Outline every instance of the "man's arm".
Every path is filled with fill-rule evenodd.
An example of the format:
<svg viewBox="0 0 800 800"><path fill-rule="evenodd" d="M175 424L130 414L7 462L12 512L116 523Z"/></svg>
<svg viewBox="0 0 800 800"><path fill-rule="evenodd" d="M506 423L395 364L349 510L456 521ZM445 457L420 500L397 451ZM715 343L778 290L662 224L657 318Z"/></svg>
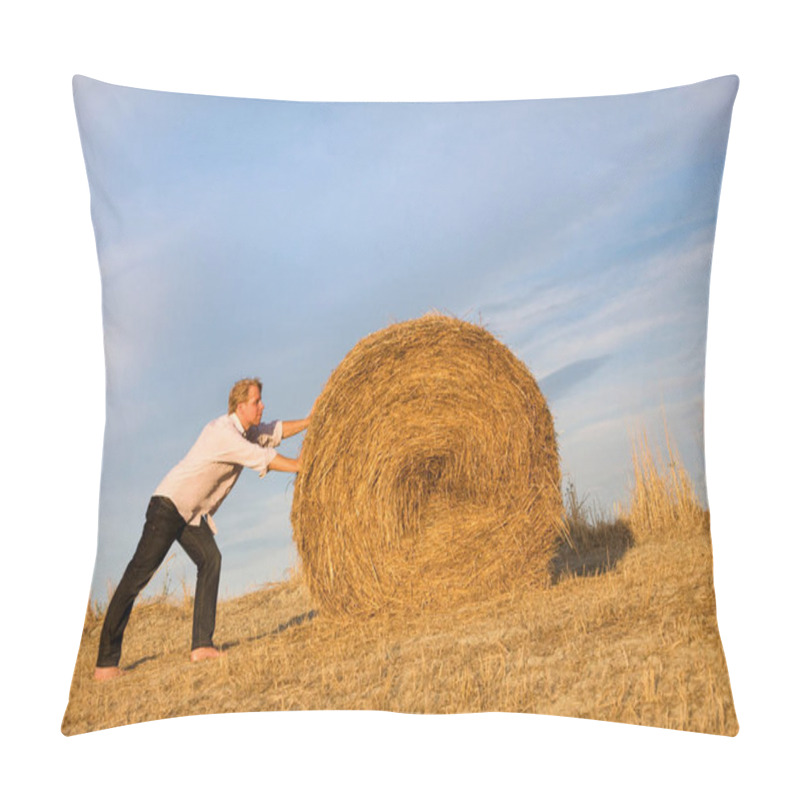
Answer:
<svg viewBox="0 0 800 800"><path fill-rule="evenodd" d="M300 420L283 421L283 438L286 439L306 429L310 423L311 417Z"/></svg>
<svg viewBox="0 0 800 800"><path fill-rule="evenodd" d="M305 430L309 425L313 416L317 400L315 400L311 410L306 418L298 420L286 421L285 419L282 424L282 435L284 439L292 436Z"/></svg>
<svg viewBox="0 0 800 800"><path fill-rule="evenodd" d="M269 464L269 470L293 473L299 472L301 465L301 456L296 459L283 456L276 454Z"/></svg>

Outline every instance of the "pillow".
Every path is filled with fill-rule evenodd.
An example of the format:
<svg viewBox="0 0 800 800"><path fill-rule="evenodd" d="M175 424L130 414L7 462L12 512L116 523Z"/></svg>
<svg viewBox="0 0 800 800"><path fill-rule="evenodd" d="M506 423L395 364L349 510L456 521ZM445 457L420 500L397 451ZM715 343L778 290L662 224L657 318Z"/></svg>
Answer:
<svg viewBox="0 0 800 800"><path fill-rule="evenodd" d="M69 735L141 721L204 713L288 709L372 709L425 713L498 711L561 715L727 735L739 730L716 618L703 449L703 393L709 275L726 146L738 78L732 76L641 94L574 99L435 103L313 103L196 96L127 88L75 76L74 93L102 279L107 395L97 558L63 732Z"/></svg>

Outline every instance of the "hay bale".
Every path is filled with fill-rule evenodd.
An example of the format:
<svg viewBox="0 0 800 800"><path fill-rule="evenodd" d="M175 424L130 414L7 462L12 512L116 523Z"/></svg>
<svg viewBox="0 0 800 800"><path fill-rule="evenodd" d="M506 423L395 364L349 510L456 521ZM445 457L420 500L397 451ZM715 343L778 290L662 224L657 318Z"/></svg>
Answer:
<svg viewBox="0 0 800 800"><path fill-rule="evenodd" d="M358 342L333 373L319 398L303 447L303 468L296 481L291 519L305 580L320 610L346 614L392 609L435 609L490 596L518 586L546 585L563 515L557 448L551 414L528 368L483 328L438 313L390 326Z"/></svg>

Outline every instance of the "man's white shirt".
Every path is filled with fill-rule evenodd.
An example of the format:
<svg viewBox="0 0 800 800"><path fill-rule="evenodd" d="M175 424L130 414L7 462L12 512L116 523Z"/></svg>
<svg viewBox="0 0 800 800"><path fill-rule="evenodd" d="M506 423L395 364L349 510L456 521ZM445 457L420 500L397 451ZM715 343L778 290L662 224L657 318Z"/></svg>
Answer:
<svg viewBox="0 0 800 800"><path fill-rule="evenodd" d="M217 533L212 517L236 482L244 467L254 469L262 478L267 472L270 464L277 454L275 450L282 440L282 421L278 420L251 427L247 432L234 412L216 419L207 424L188 453L164 478L153 494L169 498L189 525L198 525L205 516L212 532Z"/></svg>

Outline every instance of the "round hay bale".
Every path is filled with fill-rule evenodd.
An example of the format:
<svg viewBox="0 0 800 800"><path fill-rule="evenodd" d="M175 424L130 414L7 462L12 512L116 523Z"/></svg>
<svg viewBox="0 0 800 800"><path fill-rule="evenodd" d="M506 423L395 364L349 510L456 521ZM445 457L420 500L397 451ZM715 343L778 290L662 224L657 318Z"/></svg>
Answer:
<svg viewBox="0 0 800 800"><path fill-rule="evenodd" d="M388 327L361 340L334 371L319 398L303 447L303 465L295 484L291 520L305 580L320 611L348 614L396 609L440 609L465 601L485 598L519 586L546 585L563 516L558 455L552 419L545 400L527 367L485 329L438 313Z"/></svg>

